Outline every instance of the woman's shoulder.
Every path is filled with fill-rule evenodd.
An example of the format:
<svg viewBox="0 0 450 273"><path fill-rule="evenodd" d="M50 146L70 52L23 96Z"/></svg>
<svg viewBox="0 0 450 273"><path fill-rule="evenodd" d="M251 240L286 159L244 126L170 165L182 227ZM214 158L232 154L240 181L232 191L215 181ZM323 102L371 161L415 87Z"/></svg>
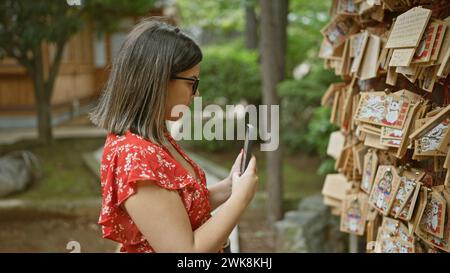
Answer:
<svg viewBox="0 0 450 273"><path fill-rule="evenodd" d="M108 134L104 149L101 167L101 176L103 180L112 179L120 184L120 180L124 183L140 180L153 180L164 187L172 189L178 189L192 182L186 179L186 175L181 168L177 168L176 164L162 147L134 133L128 132L123 135Z"/></svg>
<svg viewBox="0 0 450 273"><path fill-rule="evenodd" d="M157 169L166 173L179 175L175 163L168 153L159 145L136 134L129 131L122 135L109 134L105 143L102 160L103 163L113 168L125 165L125 167L132 165L139 165L140 168L147 169Z"/></svg>
<svg viewBox="0 0 450 273"><path fill-rule="evenodd" d="M122 135L112 134L108 134L105 144L102 157L102 170L113 171L118 168L126 171L135 168L143 169L147 170L152 169L161 169L169 167L173 167L171 165L166 163L171 160L168 159L165 151L158 145L138 135L128 131L128 132Z"/></svg>
<svg viewBox="0 0 450 273"><path fill-rule="evenodd" d="M128 131L124 134L120 135L113 133L108 134L105 142L104 151L109 152L113 152L118 155L121 155L125 153L129 154L131 152L145 152L151 154L162 153L163 149L159 145L136 134Z"/></svg>

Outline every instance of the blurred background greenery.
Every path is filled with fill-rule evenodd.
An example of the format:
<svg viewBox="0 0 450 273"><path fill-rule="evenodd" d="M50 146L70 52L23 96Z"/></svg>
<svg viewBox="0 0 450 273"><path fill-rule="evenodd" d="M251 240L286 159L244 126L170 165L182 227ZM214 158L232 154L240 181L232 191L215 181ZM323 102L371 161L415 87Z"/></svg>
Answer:
<svg viewBox="0 0 450 273"><path fill-rule="evenodd" d="M321 157L323 163L318 170L319 174L324 174L332 170L334 162L325 156L329 133L336 129L328 120L330 110L320 106L320 98L332 82L336 82L337 78L332 71L325 70L322 61L317 58L322 38L320 30L326 23L328 19L328 12L331 1L290 0L289 4L288 27L287 31L286 74L285 80L278 85L278 93L281 99L281 138L286 152L290 155L294 155L300 152ZM258 14L258 1L224 0L211 1L191 0L178 0L184 28L198 37L202 44L205 57L202 63L201 89L204 103L217 103L222 97L226 103L238 103L243 99L252 104L258 104L262 101L261 88L261 78L259 48L250 49L246 47L244 31L245 23L245 5L251 5ZM225 150L233 146L235 142L219 141L197 141L192 145L205 147L211 151ZM294 76L296 68L299 75Z"/></svg>

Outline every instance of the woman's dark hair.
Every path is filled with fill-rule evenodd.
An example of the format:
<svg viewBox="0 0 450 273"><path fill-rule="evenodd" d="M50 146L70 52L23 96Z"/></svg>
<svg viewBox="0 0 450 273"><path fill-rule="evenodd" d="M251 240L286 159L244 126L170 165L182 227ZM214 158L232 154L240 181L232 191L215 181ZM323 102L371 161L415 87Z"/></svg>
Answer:
<svg viewBox="0 0 450 273"><path fill-rule="evenodd" d="M91 120L98 126L104 128L109 132L121 135L128 130L154 142L161 144L165 142L164 134L165 126L165 109L167 97L167 89L169 81L178 73L188 70L202 61L202 52L197 43L178 28L153 18L144 20L134 27L127 37L113 63L109 78L104 89L98 105L91 114Z"/></svg>

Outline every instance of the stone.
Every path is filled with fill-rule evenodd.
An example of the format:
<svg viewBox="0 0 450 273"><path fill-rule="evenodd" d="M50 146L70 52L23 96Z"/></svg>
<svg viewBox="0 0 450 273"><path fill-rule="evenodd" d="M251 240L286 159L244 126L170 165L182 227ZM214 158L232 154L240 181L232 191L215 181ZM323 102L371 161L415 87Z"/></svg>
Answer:
<svg viewBox="0 0 450 273"><path fill-rule="evenodd" d="M298 210L286 212L284 219L275 223L276 237L276 243L275 252L294 252L298 253L313 252L345 252L348 244L347 240L347 236L339 231L339 218L330 214L330 209L323 204L323 199L321 195L315 195L303 199L298 206Z"/></svg>

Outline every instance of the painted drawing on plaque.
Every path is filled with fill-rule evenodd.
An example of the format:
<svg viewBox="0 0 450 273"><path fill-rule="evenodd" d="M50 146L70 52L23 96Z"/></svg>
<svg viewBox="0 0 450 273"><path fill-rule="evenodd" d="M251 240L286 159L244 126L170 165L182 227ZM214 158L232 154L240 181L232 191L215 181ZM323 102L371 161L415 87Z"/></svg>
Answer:
<svg viewBox="0 0 450 273"><path fill-rule="evenodd" d="M369 150L369 151L364 157L364 165L362 177L361 186L360 186L363 191L369 194L371 191L374 179L376 174L376 170L378 165L378 158L375 150Z"/></svg>
<svg viewBox="0 0 450 273"><path fill-rule="evenodd" d="M423 177L423 172L417 172L413 175L410 171L406 171L401 175L398 190L394 199L393 204L391 210L391 215L395 217L400 213L407 203L413 194L416 187L417 182Z"/></svg>
<svg viewBox="0 0 450 273"><path fill-rule="evenodd" d="M351 194L345 199L341 216L341 220L340 227L341 231L350 233L358 235L362 235L364 234L366 218L367 218L367 206L365 205L367 201L367 197L362 194Z"/></svg>
<svg viewBox="0 0 450 273"><path fill-rule="evenodd" d="M397 128L402 128L407 116L409 108L409 103L405 98L389 95L389 96L379 92L372 92L374 93L362 96L356 115L356 120L379 125Z"/></svg>
<svg viewBox="0 0 450 273"><path fill-rule="evenodd" d="M383 214L388 215L392 200L395 195L394 178L393 170L392 166L380 166L378 169L374 184L369 198L369 203Z"/></svg>
<svg viewBox="0 0 450 273"><path fill-rule="evenodd" d="M416 142L418 147L418 154L421 155L427 154L431 155L435 155L435 153L440 153L437 150L449 127L450 123L450 118L447 118L432 129L422 137Z"/></svg>
<svg viewBox="0 0 450 273"><path fill-rule="evenodd" d="M446 209L446 202L444 198L437 192L433 192L429 194L429 201L428 201L424 212L420 221L420 228L424 231L429 233L435 236L442 238L444 230L444 225Z"/></svg>
<svg viewBox="0 0 450 273"><path fill-rule="evenodd" d="M414 245L415 241L413 236L409 234L408 229L403 223L397 220L388 217L384 217L382 224L379 230L377 238L378 250L377 252L386 253L414 253L415 251Z"/></svg>

